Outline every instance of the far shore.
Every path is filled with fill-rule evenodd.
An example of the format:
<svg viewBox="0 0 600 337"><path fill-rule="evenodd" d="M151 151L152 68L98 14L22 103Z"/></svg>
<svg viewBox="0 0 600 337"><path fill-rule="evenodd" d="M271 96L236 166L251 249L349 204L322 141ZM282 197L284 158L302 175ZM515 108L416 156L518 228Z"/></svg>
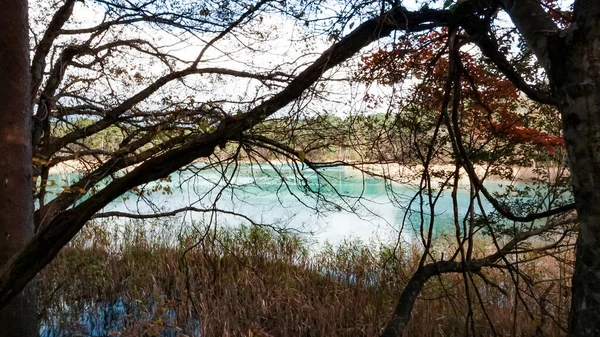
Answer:
<svg viewBox="0 0 600 337"><path fill-rule="evenodd" d="M514 181L531 182L536 178L540 178L539 169L549 170L548 174L551 180L555 180L559 174L568 175L567 171L560 171L555 167L547 168L537 167L529 167L511 166L506 168L505 176L490 173L485 166L476 165L474 168L479 178L486 176L486 181L506 181L509 169ZM361 168L368 172L398 180L402 180L413 181L421 175L424 169L422 165L409 166L393 163L395 164L372 164L362 165ZM450 173L455 170L455 166L451 164L433 164L430 168L433 172L444 173ZM467 174L462 168L460 178L460 183L468 183L469 179ZM438 181L443 179L434 176L433 180Z"/></svg>
<svg viewBox="0 0 600 337"><path fill-rule="evenodd" d="M382 177L388 177L394 180L400 181L413 182L418 179L423 171L423 166L419 165L410 166L396 163L386 163L382 164L357 164L354 168ZM50 169L50 174L57 175L68 174L87 171L90 169L89 165L79 160L71 160L60 163ZM513 166L507 169L511 169L513 180L527 182L531 181L539 176L535 167L525 167ZM455 167L451 164L435 164L430 167L433 171L441 173L445 172L448 173L454 171ZM505 177L488 173L485 180L498 181L507 181ZM479 177L486 175L486 168L483 166L474 166ZM560 171L554 167L548 169L550 178L554 180ZM460 178L461 183L468 182L468 177L466 173L463 169ZM284 162L274 161L275 164L285 164ZM207 162L198 160L197 163L201 164ZM563 176L569 172L562 172ZM348 170L354 170L350 167L347 167ZM438 177L433 180L441 180Z"/></svg>

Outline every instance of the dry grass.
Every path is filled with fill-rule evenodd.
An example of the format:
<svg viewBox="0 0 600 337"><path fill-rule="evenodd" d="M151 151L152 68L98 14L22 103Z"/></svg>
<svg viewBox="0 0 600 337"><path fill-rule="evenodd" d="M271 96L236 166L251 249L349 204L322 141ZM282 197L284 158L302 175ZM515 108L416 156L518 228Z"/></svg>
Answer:
<svg viewBox="0 0 600 337"><path fill-rule="evenodd" d="M297 236L275 234L265 229L244 227L236 230L191 230L176 237L163 236L161 229L128 225L117 234L111 234L98 224L87 226L38 278L43 336L270 336L377 336L386 322L404 285L416 267L420 254L418 247L375 247L350 241L338 247L328 247L317 253L309 253L307 244ZM498 336L559 336L563 334L557 323L565 324L568 305L568 262L545 258L519 267L531 277L529 285L524 278L519 283L525 303L517 305L515 321L515 286L507 273L500 270L486 270L487 279L504 288L506 295L474 274L475 285ZM432 279L415 306L406 336L466 336L468 306L461 274ZM471 282L469 292L472 304L475 335L487 336L493 333Z"/></svg>

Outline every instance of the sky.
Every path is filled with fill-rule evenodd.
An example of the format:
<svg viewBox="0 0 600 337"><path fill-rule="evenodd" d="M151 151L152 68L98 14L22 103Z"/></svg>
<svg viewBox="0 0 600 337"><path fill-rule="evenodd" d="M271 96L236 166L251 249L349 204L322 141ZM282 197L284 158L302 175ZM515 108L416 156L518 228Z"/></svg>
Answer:
<svg viewBox="0 0 600 337"><path fill-rule="evenodd" d="M275 69L288 73L299 73L333 43L326 35L314 35L301 21L291 20L280 15L264 13L244 28L254 34L242 34L238 32L232 37L223 39L207 50L204 59L197 67L218 67L262 73ZM258 82L235 78L222 77L209 79L205 76L191 76L178 83L166 86L155 95L153 102L159 102L162 97L171 95L193 97L195 101L211 100L250 101L281 89L277 88L269 89ZM352 111L366 110L362 97L367 93L374 95L390 95L392 91L388 88L340 80L351 78L359 63L355 59L349 62L350 67L339 67L324 75L334 77L337 81L328 81L322 92L328 92L328 100L320 100L316 107L311 107L314 113L325 111L337 114L346 114ZM193 34L179 32L175 34L155 29L150 30L124 31L120 37L145 39L172 55L187 61L193 61L203 47L203 42L211 39L215 34ZM167 71L163 64L129 51L118 58L119 65L132 73L138 72L148 78L160 76ZM100 23L104 18L104 9L93 2L76 2L73 19L66 24L66 29L90 27ZM123 99L142 89L150 81L142 81L138 86L114 81L110 83L103 83L95 88L98 96L102 96L103 90L119 93ZM35 2L32 9L32 21L42 27L47 23L48 18L43 18L37 10L38 6ZM59 44L68 44L75 40L84 36L61 36ZM230 112L240 108L235 104L229 104ZM45 13L44 1L41 0L40 11ZM179 64L175 68L182 69L185 65ZM242 110L249 108L245 105Z"/></svg>

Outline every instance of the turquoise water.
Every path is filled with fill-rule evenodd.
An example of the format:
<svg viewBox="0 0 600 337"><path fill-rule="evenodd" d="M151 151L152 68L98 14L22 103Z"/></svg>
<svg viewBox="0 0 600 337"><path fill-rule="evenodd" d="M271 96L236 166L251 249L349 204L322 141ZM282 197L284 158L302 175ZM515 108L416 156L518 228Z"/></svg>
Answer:
<svg viewBox="0 0 600 337"><path fill-rule="evenodd" d="M281 165L273 166L266 164L241 164L237 166L210 168L198 164L188 169L171 175L171 180L146 185L145 190L150 191L159 184L170 189L168 193L163 189L141 196L129 193L108 205L104 211L116 211L144 214L168 211L188 206L204 209L214 208L242 214L256 222L314 235L318 242L338 243L347 238L386 241L397 239L400 234L407 238L416 236L421 223L420 198L414 199L419 187L415 185L390 183L378 178L363 175L358 171L340 167L320 169L318 173L306 168ZM249 223L248 219L230 214L187 212L178 217L183 225L214 223L225 226L236 226L242 223ZM454 231L452 221L452 201L449 193L445 192L436 203L434 233ZM469 202L469 192L467 186L462 186L458 191L459 212L465 215ZM52 176L57 182L54 192L62 190L62 182L76 179L75 173L65 176ZM429 207L426 198L423 202L425 223L429 223ZM493 189L498 184L490 184ZM491 211L490 205L484 205Z"/></svg>
<svg viewBox="0 0 600 337"><path fill-rule="evenodd" d="M308 169L285 166L252 165L244 164L237 167L217 168L207 168L199 164L188 169L170 176L170 180L146 185L144 191L156 191L141 196L130 192L108 205L103 212L116 211L145 214L168 211L188 206L206 209L214 208L244 214L255 222L298 231L302 233L314 233L313 238L319 243L329 242L335 245L346 239L359 239L363 241L388 242L397 240L399 236L408 241L420 236L420 227L422 218L427 227L430 218L428 200L423 200L424 213L421 218L421 199L417 197L418 187L414 185L390 183L378 178L363 176L360 172L339 167L322 169L317 173ZM104 336L111 330L120 330L130 310L136 311L135 307L122 301L91 303L80 316L66 318L70 322L86 328L90 336ZM248 223L248 219L230 214L189 212L179 215L174 223L187 227L210 223L222 226L237 226ZM434 229L435 235L454 232L451 192L446 192L436 201ZM40 336L51 337L66 336L58 319L50 323L41 324ZM463 184L458 191L459 214L466 214L469 203L469 187ZM58 183L53 189L53 193L59 193L64 185L77 179L77 173L63 176L51 176ZM487 183L488 190L500 191L500 181ZM109 218L105 224L119 224L122 219ZM179 332L167 329L162 335L175 336ZM193 321L189 330L197 331L199 322ZM174 313L166 312L164 318L167 322ZM164 189L155 189L160 184L169 188L168 194ZM485 202L484 207L488 213L493 209Z"/></svg>

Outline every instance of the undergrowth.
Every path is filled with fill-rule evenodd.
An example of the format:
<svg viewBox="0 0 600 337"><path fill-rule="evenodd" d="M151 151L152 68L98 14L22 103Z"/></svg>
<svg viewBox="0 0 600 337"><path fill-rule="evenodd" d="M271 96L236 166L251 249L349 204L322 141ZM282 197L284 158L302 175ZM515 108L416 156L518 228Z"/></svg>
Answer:
<svg viewBox="0 0 600 337"><path fill-rule="evenodd" d="M417 244L387 246L348 241L336 247L327 246L311 251L314 247L298 235L276 233L268 229L244 226L235 229L191 228L170 236L165 224L128 224L106 229L107 224L95 222L88 225L37 278L40 300L41 337L76 336L270 336L282 337L311 336L377 336L390 317L400 293L417 266L422 253ZM485 279L475 274L469 287L475 335L560 336L564 334L560 327L565 325L569 300L568 283L570 270L568 253L563 259L547 258L520 264L521 271L530 277L518 283L523 302L515 299L515 284L508 274L500 269L485 270ZM431 279L415 306L405 336L464 336L469 313L462 274L454 274Z"/></svg>

